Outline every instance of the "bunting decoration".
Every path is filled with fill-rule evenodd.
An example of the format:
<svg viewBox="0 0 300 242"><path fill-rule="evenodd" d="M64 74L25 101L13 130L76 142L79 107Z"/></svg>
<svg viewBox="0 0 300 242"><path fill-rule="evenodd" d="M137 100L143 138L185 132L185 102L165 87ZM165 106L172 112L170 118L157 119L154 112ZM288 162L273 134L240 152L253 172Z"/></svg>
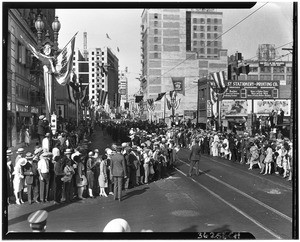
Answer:
<svg viewBox="0 0 300 242"><path fill-rule="evenodd" d="M155 108L154 101L153 99L149 99L147 100L148 106L148 111L150 112L154 112Z"/></svg>
<svg viewBox="0 0 300 242"><path fill-rule="evenodd" d="M167 92L162 92L164 93L159 93L158 96L155 101L160 101L166 93Z"/></svg>
<svg viewBox="0 0 300 242"><path fill-rule="evenodd" d="M212 105L216 103L218 99L217 93L215 92L211 86L210 87L210 100L212 104Z"/></svg>
<svg viewBox="0 0 300 242"><path fill-rule="evenodd" d="M174 90L175 91L178 93L180 93L184 95L185 95L185 77L172 77L172 79Z"/></svg>
<svg viewBox="0 0 300 242"><path fill-rule="evenodd" d="M215 84L218 91L218 93L223 93L225 90L226 85L225 84L225 71L219 71L221 72L212 73L211 75L213 79Z"/></svg>
<svg viewBox="0 0 300 242"><path fill-rule="evenodd" d="M69 85L67 85L67 89L69 97L70 102L75 103L76 102L75 95L75 90Z"/></svg>
<svg viewBox="0 0 300 242"><path fill-rule="evenodd" d="M171 103L169 99L166 99L167 103L167 107L169 111L172 107L171 104Z"/></svg>
<svg viewBox="0 0 300 242"><path fill-rule="evenodd" d="M98 100L98 104L104 106L105 104L108 92L107 92L103 90L99 90L99 97L98 95L99 99Z"/></svg>
<svg viewBox="0 0 300 242"><path fill-rule="evenodd" d="M79 101L80 105L84 104L84 103L88 102L89 97L88 92L88 86L87 86L83 88L82 87L81 95L79 97Z"/></svg>
<svg viewBox="0 0 300 242"><path fill-rule="evenodd" d="M169 92L169 93L171 100L176 98L176 91L174 90L172 91Z"/></svg>

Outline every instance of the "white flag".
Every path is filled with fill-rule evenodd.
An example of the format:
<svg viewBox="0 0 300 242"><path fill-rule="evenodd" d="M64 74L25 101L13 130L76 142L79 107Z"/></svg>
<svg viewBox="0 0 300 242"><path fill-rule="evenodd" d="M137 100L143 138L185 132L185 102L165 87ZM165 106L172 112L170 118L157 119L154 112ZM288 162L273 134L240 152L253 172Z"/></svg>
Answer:
<svg viewBox="0 0 300 242"><path fill-rule="evenodd" d="M59 84L64 86L70 82L70 77L72 72L73 64L73 59L75 40L75 35L72 39L67 45L61 52L57 57L56 70L56 74L55 72L54 76L56 80Z"/></svg>

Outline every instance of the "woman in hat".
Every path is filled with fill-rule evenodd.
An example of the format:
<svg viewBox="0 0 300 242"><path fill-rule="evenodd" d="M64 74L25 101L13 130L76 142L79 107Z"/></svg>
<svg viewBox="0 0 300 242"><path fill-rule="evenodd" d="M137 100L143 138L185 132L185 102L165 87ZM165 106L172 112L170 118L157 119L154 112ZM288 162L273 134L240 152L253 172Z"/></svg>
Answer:
<svg viewBox="0 0 300 242"><path fill-rule="evenodd" d="M64 174L65 174L62 180L64 183L64 189L66 202L71 202L73 197L72 190L73 192L72 185L72 178L75 173L75 171L72 165L72 160L70 159L65 159L66 162L64 170ZM66 155L70 155L71 154L71 150L69 149L67 149L65 153Z"/></svg>
<svg viewBox="0 0 300 242"><path fill-rule="evenodd" d="M89 195L92 199L94 197L93 194L94 180L94 176L95 162L93 150L88 153L88 157L86 165L87 171L88 188L89 192Z"/></svg>
<svg viewBox="0 0 300 242"><path fill-rule="evenodd" d="M13 167L11 158L12 154L13 154L11 150L7 150L7 156L6 154L7 164L7 190L8 196L7 201L9 205L10 203L10 198L13 194L13 175L14 167Z"/></svg>
<svg viewBox="0 0 300 242"><path fill-rule="evenodd" d="M12 164L15 166L20 158L24 158L25 156L24 151L25 153L24 148L19 148L16 153L17 153L17 155L15 159L15 162Z"/></svg>
<svg viewBox="0 0 300 242"><path fill-rule="evenodd" d="M29 129L27 128L26 127L25 134L25 145L28 147L30 143L31 138L30 137Z"/></svg>
<svg viewBox="0 0 300 242"><path fill-rule="evenodd" d="M261 166L259 162L259 152L258 147L255 142L250 142L249 147L250 145L250 159L249 161L250 165L249 170L252 170L254 164L258 164L258 165L261 170Z"/></svg>
<svg viewBox="0 0 300 242"><path fill-rule="evenodd" d="M266 166L265 171L266 172L262 175L271 174L271 168L273 160L273 151L271 147L271 143L270 142L267 146L266 155L265 161L264 161Z"/></svg>
<svg viewBox="0 0 300 242"><path fill-rule="evenodd" d="M13 182L14 194L16 199L16 203L19 205L25 202L22 199L22 194L24 186L24 180L23 167L27 162L26 158L20 158L17 162L14 168L14 173L13 171L14 178Z"/></svg>
<svg viewBox="0 0 300 242"><path fill-rule="evenodd" d="M100 196L108 197L105 191L105 187L106 189L108 186L107 169L107 156L105 155L104 154L101 158L100 165L100 169L99 180L98 180L100 188Z"/></svg>

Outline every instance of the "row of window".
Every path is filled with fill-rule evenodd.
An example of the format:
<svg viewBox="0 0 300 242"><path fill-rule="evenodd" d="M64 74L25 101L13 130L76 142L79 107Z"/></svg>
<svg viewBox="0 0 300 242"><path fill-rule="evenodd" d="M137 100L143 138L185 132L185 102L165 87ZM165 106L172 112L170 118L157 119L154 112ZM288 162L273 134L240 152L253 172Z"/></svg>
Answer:
<svg viewBox="0 0 300 242"><path fill-rule="evenodd" d="M203 24L222 24L222 19L214 18L215 19L207 18L208 19L202 18L193 18L193 23L196 24L198 23Z"/></svg>
<svg viewBox="0 0 300 242"><path fill-rule="evenodd" d="M219 31L219 33L222 29L222 27L220 26L206 26L206 29L205 26L199 25L201 26L194 25L193 28L194 31L203 31L207 30L208 31Z"/></svg>
<svg viewBox="0 0 300 242"><path fill-rule="evenodd" d="M204 45L209 46L213 46L217 47L217 46L221 45L221 41L193 41L193 46L206 46Z"/></svg>
<svg viewBox="0 0 300 242"><path fill-rule="evenodd" d="M285 67L283 66L266 67L261 66L260 68L260 72L263 73L272 73L272 67L273 69L273 73L285 73ZM259 67L254 67L250 67L250 72L258 72L258 68ZM292 67L286 67L286 71L287 73L291 73L292 71Z"/></svg>
<svg viewBox="0 0 300 242"><path fill-rule="evenodd" d="M29 88L19 84L16 84L16 97L25 99L29 99L30 95L30 91Z"/></svg>
<svg viewBox="0 0 300 242"><path fill-rule="evenodd" d="M211 34L213 33L206 33L208 34L202 33L193 33L193 38L196 39L200 38L205 39L203 38L207 37L207 39L215 39L219 38L220 35L217 33Z"/></svg>

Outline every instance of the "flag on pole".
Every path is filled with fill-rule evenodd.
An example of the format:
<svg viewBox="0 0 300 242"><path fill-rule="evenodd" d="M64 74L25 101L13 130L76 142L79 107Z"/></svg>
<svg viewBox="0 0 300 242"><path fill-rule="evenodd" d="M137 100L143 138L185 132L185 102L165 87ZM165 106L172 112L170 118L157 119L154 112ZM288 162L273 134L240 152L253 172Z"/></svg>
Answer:
<svg viewBox="0 0 300 242"><path fill-rule="evenodd" d="M55 66L56 71L54 74L54 76L56 80L59 84L65 86L69 81L70 83L70 77L72 72L73 64L73 60L75 41L76 33L69 43L67 44L57 57L56 60L57 62Z"/></svg>
<svg viewBox="0 0 300 242"><path fill-rule="evenodd" d="M111 40L111 39L107 33L106 32L106 37Z"/></svg>
<svg viewBox="0 0 300 242"><path fill-rule="evenodd" d="M154 112L155 108L154 101L153 99L147 99L148 107L148 111L150 112Z"/></svg>
<svg viewBox="0 0 300 242"><path fill-rule="evenodd" d="M76 101L75 96L75 92L73 88L69 85L67 83L67 89L69 97L69 100L73 103L77 102Z"/></svg>
<svg viewBox="0 0 300 242"><path fill-rule="evenodd" d="M218 92L221 93L223 92L226 86L225 83L225 71L219 71L221 72L216 72L211 74L211 76L212 76L217 89L218 89Z"/></svg>
<svg viewBox="0 0 300 242"><path fill-rule="evenodd" d="M177 98L176 97L176 91L174 90L172 91L170 91L169 94L171 99Z"/></svg>
<svg viewBox="0 0 300 242"><path fill-rule="evenodd" d="M107 92L103 90L99 90L99 97L98 101L99 105L100 105L104 106L105 104L106 99L107 95Z"/></svg>
<svg viewBox="0 0 300 242"><path fill-rule="evenodd" d="M176 111L179 107L181 100L182 99L179 99L175 101L174 104L174 108Z"/></svg>
<svg viewBox="0 0 300 242"><path fill-rule="evenodd" d="M88 86L84 87L83 87L81 91L81 95L79 99L80 106L81 105L83 104L81 103L84 103L88 101L88 95L89 97L88 92Z"/></svg>
<svg viewBox="0 0 300 242"><path fill-rule="evenodd" d="M185 77L172 77L172 79L174 90L175 91L178 93L180 93L184 95L185 95Z"/></svg>
<svg viewBox="0 0 300 242"><path fill-rule="evenodd" d="M210 100L212 104L215 104L216 103L218 99L217 94L210 85Z"/></svg>
<svg viewBox="0 0 300 242"><path fill-rule="evenodd" d="M118 47L117 48L118 53L120 51Z"/></svg>
<svg viewBox="0 0 300 242"><path fill-rule="evenodd" d="M158 96L155 101L160 101L166 93L167 92L162 92L164 93L159 93Z"/></svg>

